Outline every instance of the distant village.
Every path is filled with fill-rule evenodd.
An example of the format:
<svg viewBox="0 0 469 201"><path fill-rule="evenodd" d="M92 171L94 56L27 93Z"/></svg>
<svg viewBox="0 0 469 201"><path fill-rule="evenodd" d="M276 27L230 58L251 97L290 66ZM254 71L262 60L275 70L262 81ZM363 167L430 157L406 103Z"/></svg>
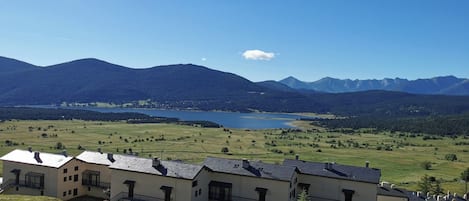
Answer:
<svg viewBox="0 0 469 201"><path fill-rule="evenodd" d="M467 201L467 195L460 195L448 193L444 195L433 195L420 192L414 192L399 188L394 185L380 181L381 171L371 167L369 162L364 163L363 167L352 166L333 163L320 163L301 160L298 155L293 159L285 159L282 164L273 164L243 159L232 159L209 157L201 164L188 164L181 161L170 161L157 158L144 158L131 155L121 155L96 151L85 151L77 156L70 156L64 151L60 154L47 153L35 151L30 148L26 150L14 150L0 158L3 163L3 181L0 187L1 193L6 194L40 195L55 197L64 200L78 200L143 201L294 201L302 199L312 201Z"/></svg>

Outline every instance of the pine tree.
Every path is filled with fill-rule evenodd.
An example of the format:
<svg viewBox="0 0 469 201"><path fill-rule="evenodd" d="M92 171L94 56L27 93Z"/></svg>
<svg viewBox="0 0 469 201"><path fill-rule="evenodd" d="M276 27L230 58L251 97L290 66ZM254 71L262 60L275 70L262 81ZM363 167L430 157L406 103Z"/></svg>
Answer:
<svg viewBox="0 0 469 201"><path fill-rule="evenodd" d="M466 170L461 173L461 178L464 182L465 180L465 193L469 192L468 191L467 186L468 181L469 183L469 166Z"/></svg>
<svg viewBox="0 0 469 201"><path fill-rule="evenodd" d="M430 177L426 174L425 174L418 183L418 190L423 192L425 194L429 192L431 192L432 187L431 182L431 181Z"/></svg>
<svg viewBox="0 0 469 201"><path fill-rule="evenodd" d="M307 199L308 195L306 189L301 190L303 191L298 195L297 201L308 201Z"/></svg>

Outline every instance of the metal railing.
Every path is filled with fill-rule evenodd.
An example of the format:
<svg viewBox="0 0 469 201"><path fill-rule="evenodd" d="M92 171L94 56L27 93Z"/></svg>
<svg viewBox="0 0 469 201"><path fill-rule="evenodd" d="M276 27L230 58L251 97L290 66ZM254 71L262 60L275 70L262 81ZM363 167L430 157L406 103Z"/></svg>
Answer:
<svg viewBox="0 0 469 201"><path fill-rule="evenodd" d="M35 185L31 183L29 183L25 180L19 180L19 182L20 183L16 184L15 183L11 185L18 185L18 186L30 188L35 189L44 189L44 184L42 183L38 185Z"/></svg>
<svg viewBox="0 0 469 201"><path fill-rule="evenodd" d="M231 197L230 201L259 201L256 199L249 198L237 196L231 196ZM217 201L217 199L209 199L209 201Z"/></svg>
<svg viewBox="0 0 469 201"><path fill-rule="evenodd" d="M110 183L106 182L99 182L86 179L82 179L82 185L91 186L97 187L105 189L110 188Z"/></svg>
<svg viewBox="0 0 469 201"><path fill-rule="evenodd" d="M111 200L126 201L164 201L164 199L163 198L159 198L148 196L138 194L134 194L132 198L128 197L128 192L120 192L120 193L114 196ZM170 199L171 201L174 199Z"/></svg>
<svg viewBox="0 0 469 201"><path fill-rule="evenodd" d="M2 193L6 190L13 186L15 182L15 180L14 179L10 179L4 182L0 185L0 193Z"/></svg>

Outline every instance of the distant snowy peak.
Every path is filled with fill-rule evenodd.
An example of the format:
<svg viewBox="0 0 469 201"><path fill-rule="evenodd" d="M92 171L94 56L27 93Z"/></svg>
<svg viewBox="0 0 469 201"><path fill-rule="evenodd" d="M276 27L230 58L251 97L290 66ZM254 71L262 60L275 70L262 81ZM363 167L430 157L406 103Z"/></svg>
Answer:
<svg viewBox="0 0 469 201"><path fill-rule="evenodd" d="M393 79L387 78L381 80L371 79L363 80L339 79L328 77L312 82L307 82L301 81L291 76L279 81L279 82L288 86L294 89L303 89L334 93L352 92L374 90L380 90L395 91L419 94L432 94L455 95L469 95L469 83L468 79L458 78L454 76L442 76L426 79L409 80L398 78Z"/></svg>

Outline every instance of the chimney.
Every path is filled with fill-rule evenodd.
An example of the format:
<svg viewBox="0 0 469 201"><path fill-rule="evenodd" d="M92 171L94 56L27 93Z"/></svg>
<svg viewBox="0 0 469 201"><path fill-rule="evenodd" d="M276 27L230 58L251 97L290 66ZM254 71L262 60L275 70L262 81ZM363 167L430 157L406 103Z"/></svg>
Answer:
<svg viewBox="0 0 469 201"><path fill-rule="evenodd" d="M299 160L299 154L296 154L295 156L295 160Z"/></svg>
<svg viewBox="0 0 469 201"><path fill-rule="evenodd" d="M34 152L34 158L38 163L42 163L42 160L40 158L40 152Z"/></svg>
<svg viewBox="0 0 469 201"><path fill-rule="evenodd" d="M250 165L248 160L245 158L243 158L242 161L242 167L245 168L249 168Z"/></svg>
<svg viewBox="0 0 469 201"><path fill-rule="evenodd" d="M368 168L369 168L370 162L368 161L365 162L365 167Z"/></svg>
<svg viewBox="0 0 469 201"><path fill-rule="evenodd" d="M29 153L30 152L32 152L32 147L30 145L28 148Z"/></svg>
<svg viewBox="0 0 469 201"><path fill-rule="evenodd" d="M417 197L420 197L422 192L418 191L417 192Z"/></svg>
<svg viewBox="0 0 469 201"><path fill-rule="evenodd" d="M62 155L66 157L68 156L67 153L68 152L64 149L63 151L62 149Z"/></svg>
<svg viewBox="0 0 469 201"><path fill-rule="evenodd" d="M161 165L161 162L159 158L153 158L152 165L152 167L156 168Z"/></svg>
<svg viewBox="0 0 469 201"><path fill-rule="evenodd" d="M392 189L396 188L395 187L395 184L391 184L390 187Z"/></svg>
<svg viewBox="0 0 469 201"><path fill-rule="evenodd" d="M116 161L115 160L113 157L113 153L108 153L107 155L107 159L112 162Z"/></svg>
<svg viewBox="0 0 469 201"><path fill-rule="evenodd" d="M97 151L102 154L101 148L99 147L98 146Z"/></svg>
<svg viewBox="0 0 469 201"><path fill-rule="evenodd" d="M332 170L333 168L333 163L327 162L325 164L325 169L328 170Z"/></svg>

